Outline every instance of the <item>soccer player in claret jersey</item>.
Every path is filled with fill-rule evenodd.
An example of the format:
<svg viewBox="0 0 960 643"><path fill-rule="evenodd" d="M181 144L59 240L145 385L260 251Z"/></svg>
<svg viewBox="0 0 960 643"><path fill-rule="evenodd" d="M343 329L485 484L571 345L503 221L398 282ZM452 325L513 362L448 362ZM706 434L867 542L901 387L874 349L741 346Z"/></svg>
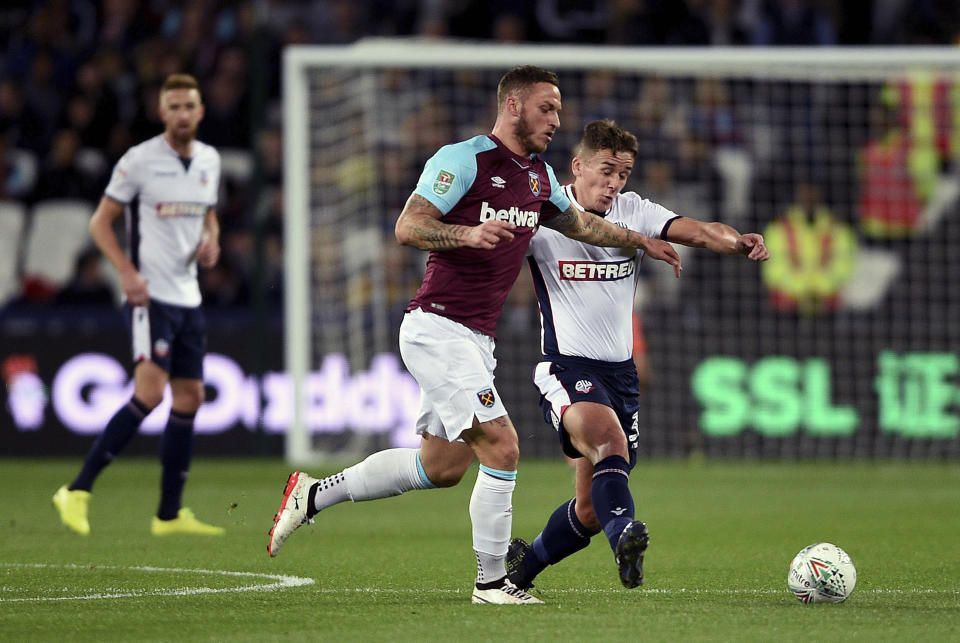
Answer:
<svg viewBox="0 0 960 643"><path fill-rule="evenodd" d="M628 486L629 475L637 460L639 381L631 354L633 346L632 310L642 252L590 246L541 227L530 244L528 258L541 313L543 358L533 374L545 419L557 430L564 454L576 460L575 497L559 505L531 545L516 537L511 541L507 560L508 578L520 589L529 589L540 571L587 546L592 536L602 530L614 552L622 584L630 589L643 583L643 560L649 537L645 523L635 520L633 497ZM676 214L631 192L620 193L632 171L638 148L636 138L610 120L589 122L572 160L573 183L561 189L574 205L593 212L614 224L653 237L724 254L741 254L757 262L770 257L760 233L741 234L723 222L706 223Z"/></svg>
<svg viewBox="0 0 960 643"><path fill-rule="evenodd" d="M87 512L94 480L135 435L143 419L161 402L168 381L172 392L172 407L162 440L161 455L162 472L160 504L151 526L153 535L184 534L220 535L225 530L197 521L190 509L181 507L182 493L190 465L195 414L204 400L203 369L206 340L196 266L212 267L217 262L220 251L216 207L220 170L220 156L214 148L194 139L204 111L196 79L186 74L173 74L166 79L160 91L159 110L166 131L128 150L117 164L103 196L90 222L91 237L119 274L125 301L125 314L131 330L135 388L132 398L116 412L88 453L78 477L58 490L52 500L67 528L86 536L90 531ZM111 224L127 211L129 258L120 247Z"/></svg>
<svg viewBox="0 0 960 643"><path fill-rule="evenodd" d="M268 553L273 557L293 531L320 511L344 500L361 501L397 495L410 490L453 486L459 482L476 455L481 464L469 506L478 571L472 598L473 603L529 604L541 601L513 586L506 578L505 559L511 531L512 501L519 454L517 435L494 384L494 336L503 303L522 266L526 249L538 223L588 243L644 249L648 255L671 263L679 276L680 259L670 244L621 228L572 206L568 196L562 192L551 167L538 157L547 147L559 125L561 98L556 74L534 66L516 67L501 78L498 89L498 117L491 133L441 148L427 163L395 226L398 242L430 251L423 283L410 304L400 329L400 349L405 365L421 386L421 404L416 429L421 436L420 449L387 449L331 477L319 480L299 471L290 475L269 536Z"/></svg>

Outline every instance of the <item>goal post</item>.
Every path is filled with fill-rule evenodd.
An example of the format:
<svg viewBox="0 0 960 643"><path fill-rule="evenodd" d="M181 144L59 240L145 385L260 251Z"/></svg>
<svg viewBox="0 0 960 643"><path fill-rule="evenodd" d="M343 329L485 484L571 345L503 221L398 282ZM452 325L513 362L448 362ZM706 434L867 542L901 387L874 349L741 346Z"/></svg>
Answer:
<svg viewBox="0 0 960 643"><path fill-rule="evenodd" d="M294 465L355 458L386 446L415 444L416 384L404 371L396 345L399 319L420 278L426 254L397 246L392 227L427 158L442 145L490 131L494 121L497 79L516 64L534 64L559 72L563 106L560 132L544 155L562 181L569 180L569 157L586 121L610 117L639 136L640 150L628 188L691 217L725 222L743 231L768 232L779 259L765 267L699 250L684 251L685 275L676 283L645 262L638 304L642 310L652 374L640 416L643 455L830 456L876 457L960 455L959 260L950 249L960 238L956 213L960 184L960 49L941 47L883 48L642 48L603 46L508 45L370 38L348 46L296 46L285 49L283 64L285 247L285 364L291 382L292 419L286 435L286 459ZM498 331L498 382L527 454L555 454L555 436L543 422L528 375L540 351L535 305L526 282L513 290ZM795 219L805 206L810 212L806 225ZM802 242L794 223L815 240ZM817 220L835 233L818 232Z"/></svg>

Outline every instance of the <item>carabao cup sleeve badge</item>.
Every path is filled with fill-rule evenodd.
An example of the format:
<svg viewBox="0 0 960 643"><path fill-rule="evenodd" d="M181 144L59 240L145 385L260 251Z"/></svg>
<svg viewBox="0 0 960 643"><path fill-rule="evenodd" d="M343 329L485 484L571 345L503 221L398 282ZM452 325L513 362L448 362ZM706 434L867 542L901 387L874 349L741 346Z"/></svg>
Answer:
<svg viewBox="0 0 960 643"><path fill-rule="evenodd" d="M434 181L433 186L433 191L439 195L444 195L449 191L455 178L454 174L445 170L441 170Z"/></svg>

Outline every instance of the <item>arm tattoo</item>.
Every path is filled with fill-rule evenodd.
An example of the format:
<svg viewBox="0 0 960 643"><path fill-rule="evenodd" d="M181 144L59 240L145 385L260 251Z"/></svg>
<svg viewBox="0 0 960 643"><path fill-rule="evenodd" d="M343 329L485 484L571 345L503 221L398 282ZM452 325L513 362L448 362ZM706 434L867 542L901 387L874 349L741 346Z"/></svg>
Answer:
<svg viewBox="0 0 960 643"><path fill-rule="evenodd" d="M576 232L580 227L580 219L576 210L572 204L569 208L550 219L542 222L542 225L558 231L565 234L569 232Z"/></svg>
<svg viewBox="0 0 960 643"><path fill-rule="evenodd" d="M443 224L440 219L441 213L434 205L421 196L414 194L409 199L401 215L407 219L406 223L411 240L411 244L422 250L446 250L461 247L465 230L464 226Z"/></svg>
<svg viewBox="0 0 960 643"><path fill-rule="evenodd" d="M587 212L581 214L572 204L566 211L542 223L544 225L560 232L571 238L593 245L605 247L640 247L640 243L643 239L642 235L613 224L594 214Z"/></svg>

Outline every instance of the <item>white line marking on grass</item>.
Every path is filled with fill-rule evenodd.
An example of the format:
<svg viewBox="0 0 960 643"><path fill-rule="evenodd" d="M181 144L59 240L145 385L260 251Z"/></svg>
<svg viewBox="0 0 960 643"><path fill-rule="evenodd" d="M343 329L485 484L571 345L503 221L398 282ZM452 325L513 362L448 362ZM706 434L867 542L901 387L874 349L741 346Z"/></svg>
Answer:
<svg viewBox="0 0 960 643"><path fill-rule="evenodd" d="M639 594L649 594L671 596L691 595L730 596L742 595L746 596L791 594L788 589L711 589L663 588L647 588L635 590ZM396 595L432 593L447 594L458 594L473 590L449 589L381 588L319 588L313 591L323 594L342 594L346 593ZM872 589L855 590L857 594L896 595L937 594L960 596L960 590L924 588L913 590L878 588ZM620 589L562 588L560 589L545 589L542 593L549 596L556 595L608 595Z"/></svg>
<svg viewBox="0 0 960 643"><path fill-rule="evenodd" d="M259 591L271 591L315 584L314 579L295 576L221 570L174 568L167 568L148 566L120 566L104 565L0 563L0 567L47 569L100 570L125 570L145 572L156 572L209 575L270 580L274 582L225 588L191 587L151 590L128 590L105 593L53 597L45 596L6 598L0 597L0 603L7 602L89 600L167 596L187 596L207 594L233 593Z"/></svg>

